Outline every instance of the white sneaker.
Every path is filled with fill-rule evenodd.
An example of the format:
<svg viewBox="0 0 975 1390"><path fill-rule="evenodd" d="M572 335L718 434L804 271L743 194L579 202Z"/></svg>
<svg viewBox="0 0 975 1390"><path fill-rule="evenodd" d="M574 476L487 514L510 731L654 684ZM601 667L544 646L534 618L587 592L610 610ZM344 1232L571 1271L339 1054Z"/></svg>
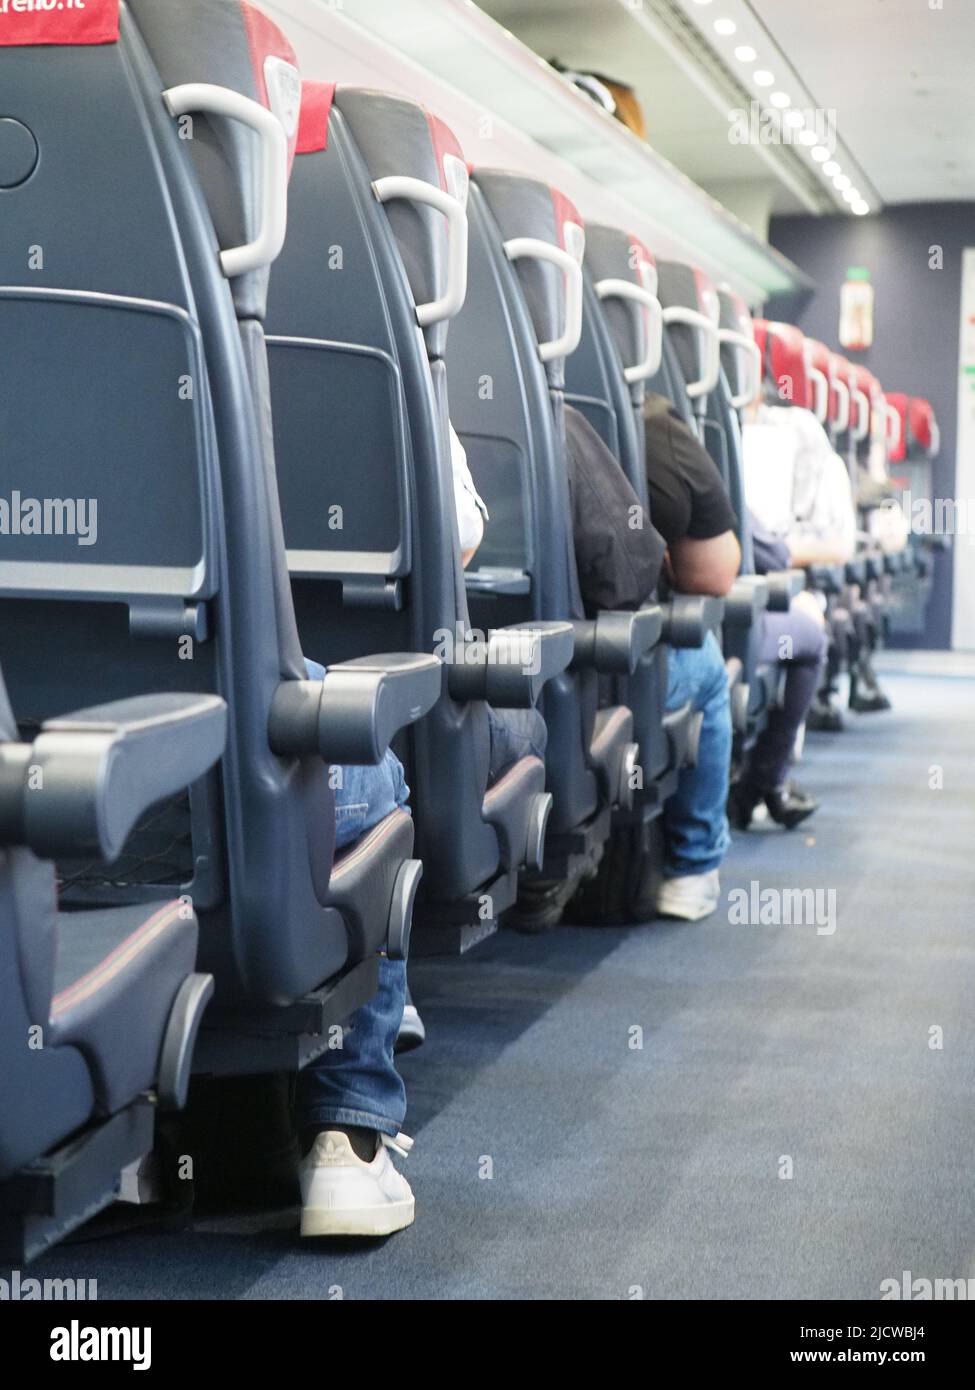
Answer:
<svg viewBox="0 0 975 1390"><path fill-rule="evenodd" d="M408 1001L404 1008L403 1016L395 1043L395 1051L397 1055L403 1054L419 1048L425 1041L425 1027L422 1019L415 1005Z"/></svg>
<svg viewBox="0 0 975 1390"><path fill-rule="evenodd" d="M372 1162L363 1161L355 1153L347 1135L339 1131L323 1131L317 1137L311 1149L300 1165L300 1183L303 1203L300 1230L302 1236L385 1236L406 1227L414 1221L415 1201L409 1184L396 1168L388 1154L391 1149L406 1158L414 1141L401 1133L394 1140L383 1134Z"/></svg>
<svg viewBox="0 0 975 1390"><path fill-rule="evenodd" d="M689 921L699 921L713 914L718 907L720 896L719 871L714 869L703 874L664 879L657 897L657 911L661 916L674 917Z"/></svg>

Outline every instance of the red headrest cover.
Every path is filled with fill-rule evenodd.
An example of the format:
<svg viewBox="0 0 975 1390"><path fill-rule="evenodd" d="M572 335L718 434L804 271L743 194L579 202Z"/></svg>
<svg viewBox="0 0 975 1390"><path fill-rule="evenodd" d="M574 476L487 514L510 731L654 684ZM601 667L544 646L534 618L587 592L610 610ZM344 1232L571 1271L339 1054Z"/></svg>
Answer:
<svg viewBox="0 0 975 1390"><path fill-rule="evenodd" d="M780 401L809 409L813 404L813 394L806 363L804 334L797 327L781 322L756 319L753 324L756 341L762 354L765 376L775 385Z"/></svg>

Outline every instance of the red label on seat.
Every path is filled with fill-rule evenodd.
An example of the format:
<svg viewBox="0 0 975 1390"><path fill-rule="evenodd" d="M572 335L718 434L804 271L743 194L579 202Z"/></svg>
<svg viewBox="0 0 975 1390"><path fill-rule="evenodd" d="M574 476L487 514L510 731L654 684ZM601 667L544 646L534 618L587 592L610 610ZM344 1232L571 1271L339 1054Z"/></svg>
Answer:
<svg viewBox="0 0 975 1390"><path fill-rule="evenodd" d="M296 154L303 154L327 150L329 123L337 84L306 81L302 85L301 107Z"/></svg>
<svg viewBox="0 0 975 1390"><path fill-rule="evenodd" d="M0 46L51 45L94 45L118 42L119 33L119 0L0 0Z"/></svg>

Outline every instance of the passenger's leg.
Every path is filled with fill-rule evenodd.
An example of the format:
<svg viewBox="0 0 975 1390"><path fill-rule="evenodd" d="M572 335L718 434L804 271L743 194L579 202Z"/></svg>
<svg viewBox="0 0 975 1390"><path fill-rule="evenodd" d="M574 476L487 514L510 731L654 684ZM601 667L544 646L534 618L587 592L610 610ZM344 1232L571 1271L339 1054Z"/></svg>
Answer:
<svg viewBox="0 0 975 1390"><path fill-rule="evenodd" d="M726 669L722 652L713 634L709 633L701 649L673 649L668 656L668 688L666 706L669 712L689 702L703 716L697 764L681 771L677 791L664 808L663 821L665 840L665 881L658 899L658 909L664 913L696 920L715 911L719 889L717 872L730 842L726 812L732 741L732 729Z"/></svg>
<svg viewBox="0 0 975 1390"><path fill-rule="evenodd" d="M787 786L788 769L799 730L805 720L816 693L826 657L827 639L821 614L797 600L787 613L765 613L760 654L763 663L780 662L786 671L783 705L769 710L766 726L759 736L729 803L732 819L738 828L746 829L756 806L764 800L773 819L791 829L818 809L816 800L796 788Z"/></svg>
<svg viewBox="0 0 975 1390"><path fill-rule="evenodd" d="M536 709L522 710L495 710L489 706L488 711L491 747L489 777L489 783L493 784L515 763L525 757L534 756L544 760L547 743L547 730L544 720Z"/></svg>
<svg viewBox="0 0 975 1390"><path fill-rule="evenodd" d="M413 1199L409 1186L392 1164L380 1136L397 1137L406 1112L405 1088L394 1064L394 1050L407 996L406 964L380 957L378 993L352 1015L339 1047L330 1048L298 1074L295 1117L304 1156L301 1172L303 1235L389 1234L413 1221ZM336 806L336 850L345 848L399 807L408 811L408 790L401 763L390 750L378 766L345 766L332 769ZM310 678L321 678L324 669L307 661Z"/></svg>
<svg viewBox="0 0 975 1390"><path fill-rule="evenodd" d="M874 612L870 604L861 598L853 606L852 614L857 640L857 659L851 670L850 707L858 712L875 712L890 709L890 701L881 688L871 659L877 645L878 633Z"/></svg>

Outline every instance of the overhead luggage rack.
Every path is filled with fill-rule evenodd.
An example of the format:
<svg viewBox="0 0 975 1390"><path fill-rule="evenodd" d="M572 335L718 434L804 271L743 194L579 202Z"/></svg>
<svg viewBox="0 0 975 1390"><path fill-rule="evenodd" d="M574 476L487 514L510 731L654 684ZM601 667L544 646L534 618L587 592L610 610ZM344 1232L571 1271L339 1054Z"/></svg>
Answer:
<svg viewBox="0 0 975 1390"><path fill-rule="evenodd" d="M351 48L362 65L373 64L384 86L416 84L416 66L437 79L438 109L467 146L485 151L479 163L503 164L556 183L576 201L584 217L631 226L656 252L698 263L718 279L728 279L750 303L811 285L804 273L664 158L588 99L500 24L465 0L348 0L340 14L329 0L274 0L273 8L292 35L304 69L326 73L324 40L340 45L347 60ZM383 44L382 54L360 49L358 32ZM464 73L463 92L455 87L458 73ZM484 120L490 120L491 136L485 141Z"/></svg>

